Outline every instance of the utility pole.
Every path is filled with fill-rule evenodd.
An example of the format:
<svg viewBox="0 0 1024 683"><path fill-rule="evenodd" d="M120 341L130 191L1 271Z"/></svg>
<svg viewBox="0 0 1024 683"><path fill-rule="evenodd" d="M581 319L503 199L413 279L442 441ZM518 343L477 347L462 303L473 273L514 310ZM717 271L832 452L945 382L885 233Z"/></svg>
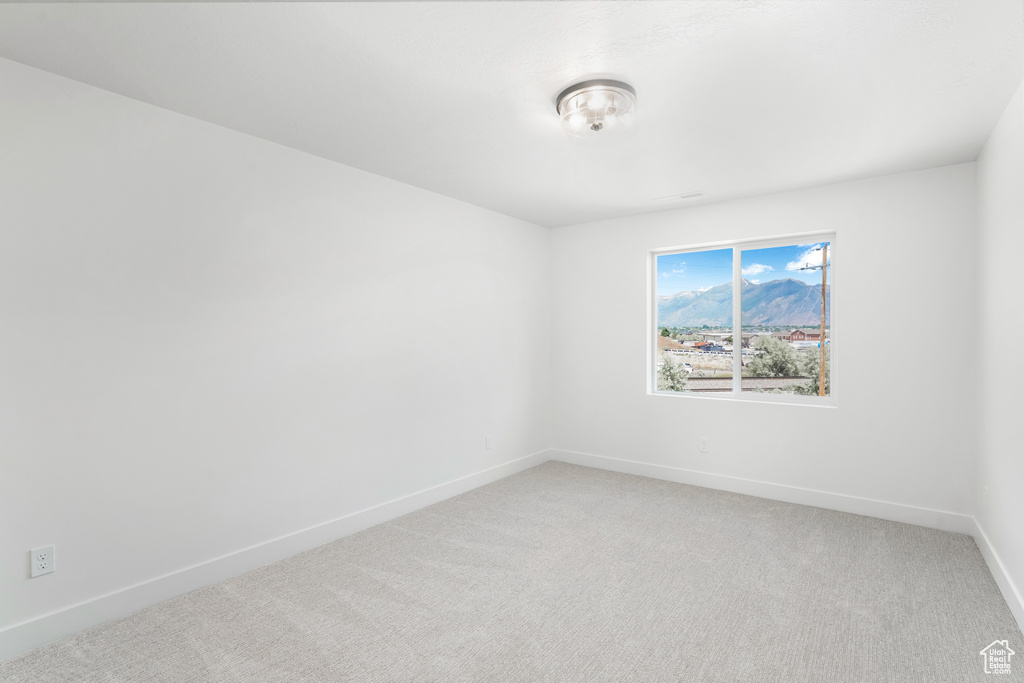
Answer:
<svg viewBox="0 0 1024 683"><path fill-rule="evenodd" d="M820 352L819 383L819 396L825 396L825 372L826 342L825 336L826 328L826 295L827 269L828 243L825 243L822 248L822 264L821 268L822 274L821 307L821 329L819 341Z"/></svg>
<svg viewBox="0 0 1024 683"><path fill-rule="evenodd" d="M819 344L820 353L819 364L819 396L825 396L826 358L826 341L825 337L826 329L826 307L827 285L828 249L830 243L825 242L819 250L822 252L822 262L821 266L807 266L799 269L802 270L821 270L822 274L821 297L821 316Z"/></svg>

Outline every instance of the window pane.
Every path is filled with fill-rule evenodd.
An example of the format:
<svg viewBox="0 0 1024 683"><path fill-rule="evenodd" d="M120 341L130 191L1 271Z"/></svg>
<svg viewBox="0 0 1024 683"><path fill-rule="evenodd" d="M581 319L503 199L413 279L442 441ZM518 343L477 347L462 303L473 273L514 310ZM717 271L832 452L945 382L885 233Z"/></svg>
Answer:
<svg viewBox="0 0 1024 683"><path fill-rule="evenodd" d="M703 392L731 392L733 303L732 286L733 249L725 249L658 255L656 260L657 272L655 333L657 337L656 385L657 391Z"/></svg>
<svg viewBox="0 0 1024 683"><path fill-rule="evenodd" d="M829 396L831 371L830 334L831 248L828 242L743 250L741 257L742 284L741 288L742 360L743 366L742 391L822 396ZM822 393L821 367L825 367Z"/></svg>

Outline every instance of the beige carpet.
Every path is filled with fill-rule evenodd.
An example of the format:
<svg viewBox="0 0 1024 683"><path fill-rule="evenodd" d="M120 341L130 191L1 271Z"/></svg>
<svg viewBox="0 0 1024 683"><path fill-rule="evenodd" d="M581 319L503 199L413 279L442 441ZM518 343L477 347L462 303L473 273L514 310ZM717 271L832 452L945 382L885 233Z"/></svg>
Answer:
<svg viewBox="0 0 1024 683"><path fill-rule="evenodd" d="M158 605L0 664L1 681L801 681L987 681L979 651L995 639L1006 639L1016 652L1013 675L994 680L1024 680L1024 641L971 537L913 526L552 462L278 563Z"/></svg>

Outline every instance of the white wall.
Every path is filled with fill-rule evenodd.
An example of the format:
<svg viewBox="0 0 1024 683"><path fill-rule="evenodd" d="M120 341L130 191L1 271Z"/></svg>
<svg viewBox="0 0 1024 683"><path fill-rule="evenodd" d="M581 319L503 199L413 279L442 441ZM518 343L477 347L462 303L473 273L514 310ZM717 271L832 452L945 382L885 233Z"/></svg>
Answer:
<svg viewBox="0 0 1024 683"><path fill-rule="evenodd" d="M567 459L659 476L671 476L670 467L691 472L680 480L883 516L891 514L870 501L910 506L906 521L967 530L971 503L974 380L971 370L951 361L970 362L972 353L952 352L950 347L971 339L975 321L974 233L976 220L973 163L559 229L553 235L553 403L555 414L553 445ZM646 395L647 250L725 240L773 236L819 230L837 231L835 283L837 408L778 405L732 400ZM709 437L711 455L697 455L697 439ZM765 488L749 485L750 480L778 486ZM635 462L630 468L609 458Z"/></svg>
<svg viewBox="0 0 1024 683"><path fill-rule="evenodd" d="M842 497L955 517L971 514L977 489L979 520L1016 585L1024 585L1020 460L1021 428L1013 392L1023 369L1002 358L982 366L980 395L974 380L935 339L993 329L1001 340L1021 337L1008 275L1021 245L1022 119L1020 90L978 161L979 206L975 206L975 165L968 164L549 231L0 59L0 235L0 656L61 634L51 616L78 610L78 628L141 604L127 601L107 610L82 610L155 579L171 591L196 585L164 580L213 563L240 571L257 555L238 552L475 473L501 473L554 444L564 458L615 468L628 461L655 477L673 470L696 482L744 491L744 482L767 482L766 494L843 508ZM838 231L836 286L839 408L827 409L646 395L646 258L648 249L825 229ZM56 543L58 572L30 581L27 550ZM912 346L894 353L879 342L897 334ZM696 454L697 436L711 438L711 456ZM497 437L497 452L483 453L483 436ZM977 487L973 457L981 432Z"/></svg>
<svg viewBox="0 0 1024 683"><path fill-rule="evenodd" d="M1024 328L1016 269L1024 252L1024 106L1021 85L1018 89L979 157L977 165L980 247L979 252L979 291L980 328L990 334L993 353L983 356L979 410L978 502L976 516L994 554L1002 564L1007 581L1002 587L1020 623L1024 629L1024 519L1024 405L1021 396L1024 379L1024 355L1020 351Z"/></svg>
<svg viewBox="0 0 1024 683"><path fill-rule="evenodd" d="M549 445L549 231L481 209L0 59L0 317L0 629L543 450ZM28 549L56 543L57 572L28 580ZM484 453L484 435L496 437L496 451Z"/></svg>

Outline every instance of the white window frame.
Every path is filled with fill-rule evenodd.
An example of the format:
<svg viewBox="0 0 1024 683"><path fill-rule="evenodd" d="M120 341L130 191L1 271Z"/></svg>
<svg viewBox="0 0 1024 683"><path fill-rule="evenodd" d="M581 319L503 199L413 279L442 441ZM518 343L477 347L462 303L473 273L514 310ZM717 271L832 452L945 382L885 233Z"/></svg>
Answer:
<svg viewBox="0 0 1024 683"><path fill-rule="evenodd" d="M761 238L723 241L658 249L648 251L647 324L647 394L653 396L718 401L744 401L762 403L834 408L838 406L839 366L839 349L837 317L836 313L839 308L837 301L837 231L822 231ZM736 345L735 340L742 340L741 290L742 266L742 251L817 242L830 242L829 269L829 324L830 368L829 397L788 394L783 395L742 391L742 342ZM733 277L732 281L733 309L733 370L732 391L728 393L702 393L661 391L657 389L657 346L659 333L657 329L657 257L666 255L726 249L731 248L733 252Z"/></svg>

